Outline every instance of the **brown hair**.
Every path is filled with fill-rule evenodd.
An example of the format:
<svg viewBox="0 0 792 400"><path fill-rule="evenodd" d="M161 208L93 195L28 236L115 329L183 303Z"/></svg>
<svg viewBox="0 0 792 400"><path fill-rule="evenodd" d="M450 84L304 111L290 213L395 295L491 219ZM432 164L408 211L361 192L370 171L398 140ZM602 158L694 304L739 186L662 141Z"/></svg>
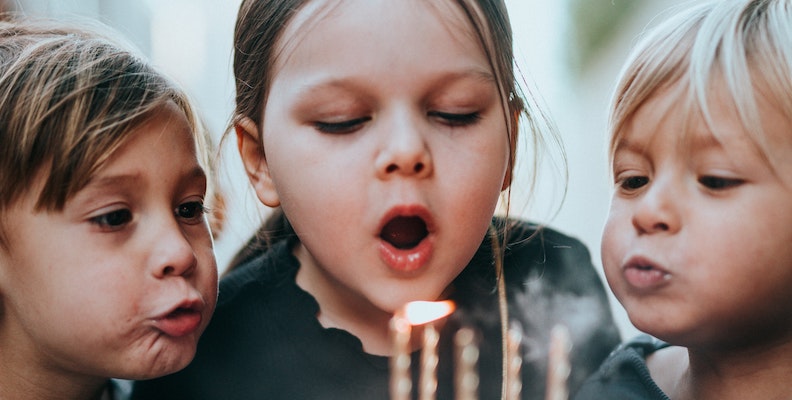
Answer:
<svg viewBox="0 0 792 400"><path fill-rule="evenodd" d="M273 75L272 69L275 64L284 28L309 0L243 0L239 11L235 29L233 67L236 89L236 108L232 123L235 124L247 117L260 127ZM544 142L542 128L548 128L558 142L555 132L547 117L534 103L527 100L518 83L514 65L512 30L506 6L503 0L451 0L458 5L470 22L493 71L502 101L505 120L510 140L509 179L513 177L518 134L518 121L522 117L528 129L535 156ZM274 241L290 236L289 225L287 221L279 223L269 222L265 225L280 227L272 233L264 227L256 234L265 236L257 241L257 246L268 247ZM276 209L270 219L286 218L281 211ZM534 178L537 168L533 168Z"/></svg>
<svg viewBox="0 0 792 400"><path fill-rule="evenodd" d="M136 54L122 46L107 29L98 25L92 30L45 20L12 19L0 23L0 191L0 215L30 188L30 182L39 177L46 179L35 206L41 210L60 210L73 195L85 186L93 175L129 137L128 132L140 124L155 110L172 101L184 112L194 132L199 154L206 161L203 132L199 132L196 119L185 94Z"/></svg>

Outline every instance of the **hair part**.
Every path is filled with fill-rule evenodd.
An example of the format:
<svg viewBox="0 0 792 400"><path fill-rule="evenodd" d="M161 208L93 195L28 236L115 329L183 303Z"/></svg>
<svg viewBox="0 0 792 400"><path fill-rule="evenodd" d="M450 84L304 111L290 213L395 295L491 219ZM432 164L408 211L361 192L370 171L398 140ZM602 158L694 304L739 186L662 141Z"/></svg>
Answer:
<svg viewBox="0 0 792 400"><path fill-rule="evenodd" d="M757 94L760 90L792 122L792 5L785 0L712 0L698 5L690 5L648 32L633 49L622 71L613 96L610 119L610 155L611 159L626 123L648 99L663 89L678 84L684 86L682 101L689 113L700 112L708 125L713 126L710 108L714 87L721 86L725 88L745 130L766 158L768 153L766 139L762 131L757 102Z"/></svg>

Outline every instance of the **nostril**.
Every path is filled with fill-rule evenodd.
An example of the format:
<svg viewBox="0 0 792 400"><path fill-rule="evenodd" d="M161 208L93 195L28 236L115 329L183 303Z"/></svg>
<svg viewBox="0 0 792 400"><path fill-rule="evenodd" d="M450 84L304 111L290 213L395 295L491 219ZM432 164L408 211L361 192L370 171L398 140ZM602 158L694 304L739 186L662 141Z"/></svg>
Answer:
<svg viewBox="0 0 792 400"><path fill-rule="evenodd" d="M175 270L175 268L171 266L168 266L163 269L163 275L165 276L174 274Z"/></svg>
<svg viewBox="0 0 792 400"><path fill-rule="evenodd" d="M414 166L414 170L416 173L420 173L424 168L424 164L419 162Z"/></svg>
<svg viewBox="0 0 792 400"><path fill-rule="evenodd" d="M388 173L392 173L395 172L398 168L395 164L391 164L386 168L386 172Z"/></svg>

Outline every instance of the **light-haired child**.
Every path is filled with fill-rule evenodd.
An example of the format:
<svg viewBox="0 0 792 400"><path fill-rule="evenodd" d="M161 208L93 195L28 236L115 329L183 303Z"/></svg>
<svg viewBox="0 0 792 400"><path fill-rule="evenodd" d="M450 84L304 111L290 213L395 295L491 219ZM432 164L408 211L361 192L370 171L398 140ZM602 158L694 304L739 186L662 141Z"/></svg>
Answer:
<svg viewBox="0 0 792 400"><path fill-rule="evenodd" d="M202 133L184 93L101 27L85 28L50 21L14 19L0 23L0 281L0 399L122 399L109 378L144 379L175 372L192 361L199 336L208 323L216 302L217 272L204 206L207 183L206 151Z"/></svg>
<svg viewBox="0 0 792 400"><path fill-rule="evenodd" d="M611 114L611 153L615 190L602 241L603 264L610 285L637 328L651 335L628 343L618 349L582 388L577 399L789 399L792 395L792 262L792 65L792 3L788 0L720 0L696 3L653 29L638 45L627 62L615 94Z"/></svg>
<svg viewBox="0 0 792 400"><path fill-rule="evenodd" d="M503 0L348 0L243 0L236 25L234 70L237 83L235 127L240 154L255 192L264 205L279 208L271 224L273 236L261 240L266 249L245 249L244 262L222 280L217 314L201 340L195 361L184 371L158 380L136 383L134 397L142 399L388 399L388 356L393 353L388 330L390 317L408 301L453 299L459 308L441 331L438 399L453 398L451 338L459 325L471 325L480 335L480 399L502 398L502 336L509 318L520 322L523 332L523 398L543 398L548 336L553 324L564 323L572 329L575 348L570 388L576 388L619 341L604 291L585 247L577 240L530 223L493 216L497 204L512 183L519 119L524 118L529 134L539 134L539 114L519 93L513 66L511 28Z"/></svg>

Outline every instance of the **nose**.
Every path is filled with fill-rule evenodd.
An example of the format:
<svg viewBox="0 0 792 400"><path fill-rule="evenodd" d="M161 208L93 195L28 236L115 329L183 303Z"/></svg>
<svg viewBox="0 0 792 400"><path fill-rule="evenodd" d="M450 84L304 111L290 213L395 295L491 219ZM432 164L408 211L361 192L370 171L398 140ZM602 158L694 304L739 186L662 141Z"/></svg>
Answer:
<svg viewBox="0 0 792 400"><path fill-rule="evenodd" d="M163 223L159 233L154 236L154 242L152 248L152 260L153 275L158 278L163 278L171 276L180 276L189 275L195 268L197 264L197 257L194 249L177 222L173 221L171 216L171 220L167 223Z"/></svg>
<svg viewBox="0 0 792 400"><path fill-rule="evenodd" d="M396 176L413 177L421 178L430 176L433 172L433 165L431 152L419 121L403 114L399 117L392 118L392 122L383 124L383 144L375 163L378 177L382 179L388 179Z"/></svg>
<svg viewBox="0 0 792 400"><path fill-rule="evenodd" d="M639 234L668 233L675 233L681 228L680 202L684 201L679 190L667 181L659 180L654 180L650 185L637 199L637 206L634 211L632 221L633 225Z"/></svg>

